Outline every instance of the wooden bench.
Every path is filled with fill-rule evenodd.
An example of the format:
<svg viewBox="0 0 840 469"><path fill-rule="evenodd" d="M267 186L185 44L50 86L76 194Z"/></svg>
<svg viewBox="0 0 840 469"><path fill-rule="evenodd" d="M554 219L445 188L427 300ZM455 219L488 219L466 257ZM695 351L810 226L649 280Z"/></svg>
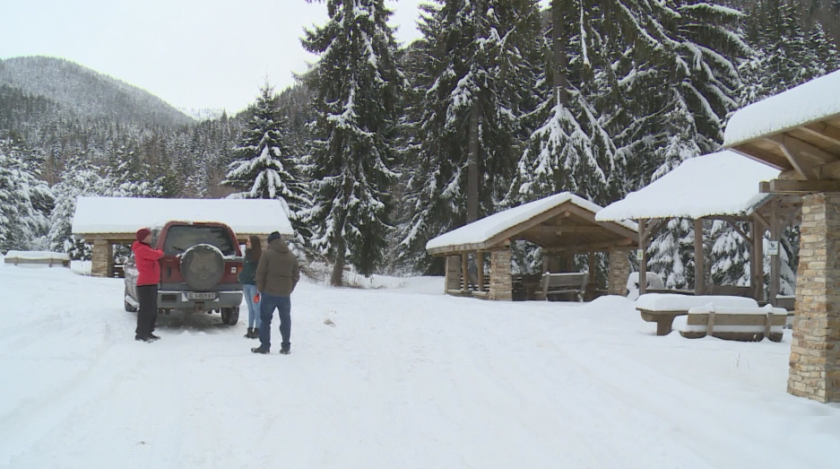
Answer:
<svg viewBox="0 0 840 469"><path fill-rule="evenodd" d="M542 279L542 293L541 297L548 300L550 295L574 295L576 299L585 293L588 282L588 272L577 273L544 273Z"/></svg>
<svg viewBox="0 0 840 469"><path fill-rule="evenodd" d="M754 299L741 297L713 296L693 296L677 294L647 294L641 296L636 303L636 308L640 313L643 320L647 322L655 322L657 326L657 336L664 336L670 334L675 317L688 315L689 309L706 305L710 303L717 306L757 308L758 304Z"/></svg>
<svg viewBox="0 0 840 469"><path fill-rule="evenodd" d="M9 251L4 258L4 263L11 264L16 266L21 265L41 265L51 267L55 266L64 267L70 267L70 258L68 254L43 251Z"/></svg>
<svg viewBox="0 0 840 469"><path fill-rule="evenodd" d="M745 308L729 307L718 307L712 304L704 306L692 308L685 317L675 321L674 327L685 338L701 338L708 335L726 340L732 340L749 342L760 341L766 337L775 342L781 342L787 317L787 310L770 306Z"/></svg>

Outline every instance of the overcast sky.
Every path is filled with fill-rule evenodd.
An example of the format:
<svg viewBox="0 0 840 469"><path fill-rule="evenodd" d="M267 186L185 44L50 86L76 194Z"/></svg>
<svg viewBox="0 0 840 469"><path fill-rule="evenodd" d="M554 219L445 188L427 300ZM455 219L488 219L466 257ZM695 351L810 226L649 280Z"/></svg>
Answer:
<svg viewBox="0 0 840 469"><path fill-rule="evenodd" d="M34 55L42 55L65 58L147 90L177 107L201 109L226 108L230 113L241 110L254 100L266 76L278 91L293 83L292 72L305 72L307 63L317 58L305 52L299 41L304 27L325 23L327 16L325 3L308 3L304 0L137 0L130 2L118 0L2 0L0 11L0 58ZM403 43L420 37L415 25L421 0L386 0L386 5L395 11L391 24L399 27L396 38Z"/></svg>

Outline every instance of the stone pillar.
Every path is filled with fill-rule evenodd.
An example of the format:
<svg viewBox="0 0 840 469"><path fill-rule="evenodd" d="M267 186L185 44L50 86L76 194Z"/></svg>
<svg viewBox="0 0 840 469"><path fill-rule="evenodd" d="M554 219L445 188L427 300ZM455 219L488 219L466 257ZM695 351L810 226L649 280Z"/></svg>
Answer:
<svg viewBox="0 0 840 469"><path fill-rule="evenodd" d="M626 287L630 272L630 262L627 251L611 250L609 253L609 260L608 295L626 296Z"/></svg>
<svg viewBox="0 0 840 469"><path fill-rule="evenodd" d="M457 255L453 256L446 256L445 261L445 294L450 290L458 290L460 286L461 260L461 256Z"/></svg>
<svg viewBox="0 0 840 469"><path fill-rule="evenodd" d="M91 272L94 277L107 277L112 275L113 255L113 251L112 244L106 240L102 239L95 239L93 243L92 258L92 268Z"/></svg>
<svg viewBox="0 0 840 469"><path fill-rule="evenodd" d="M804 196L803 201L799 264L796 291L796 310L791 348L788 392L796 396L805 397L821 402L840 402L840 193L817 193Z"/></svg>
<svg viewBox="0 0 840 469"><path fill-rule="evenodd" d="M509 249L505 249L500 251L493 251L491 254L491 265L490 280L489 299L511 301L512 297L511 260L511 253Z"/></svg>

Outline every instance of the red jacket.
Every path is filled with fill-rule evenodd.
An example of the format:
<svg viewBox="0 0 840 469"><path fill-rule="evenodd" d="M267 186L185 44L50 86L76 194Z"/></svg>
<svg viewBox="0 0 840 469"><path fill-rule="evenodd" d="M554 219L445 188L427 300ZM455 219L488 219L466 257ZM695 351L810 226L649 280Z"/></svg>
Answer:
<svg viewBox="0 0 840 469"><path fill-rule="evenodd" d="M136 286L157 285L160 281L160 265L158 261L164 256L163 251L152 249L149 245L139 242L134 242L132 246L132 250L135 256L135 262L139 273Z"/></svg>

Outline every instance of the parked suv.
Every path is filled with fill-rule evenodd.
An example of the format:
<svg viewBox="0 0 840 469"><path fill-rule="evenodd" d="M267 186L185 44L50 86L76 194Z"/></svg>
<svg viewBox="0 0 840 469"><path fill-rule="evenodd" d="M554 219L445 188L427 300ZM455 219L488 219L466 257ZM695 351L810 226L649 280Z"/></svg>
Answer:
<svg viewBox="0 0 840 469"><path fill-rule="evenodd" d="M158 286L158 314L168 314L172 309L196 312L221 313L223 324L236 325L239 315L239 307L243 299L242 287L237 278L243 267L243 258L235 235L231 228L221 223L198 223L171 221L160 228L153 228L152 248L164 251L164 257L160 260L161 270L161 280ZM138 274L133 254L125 264L125 311L136 312L139 305L136 286Z"/></svg>

